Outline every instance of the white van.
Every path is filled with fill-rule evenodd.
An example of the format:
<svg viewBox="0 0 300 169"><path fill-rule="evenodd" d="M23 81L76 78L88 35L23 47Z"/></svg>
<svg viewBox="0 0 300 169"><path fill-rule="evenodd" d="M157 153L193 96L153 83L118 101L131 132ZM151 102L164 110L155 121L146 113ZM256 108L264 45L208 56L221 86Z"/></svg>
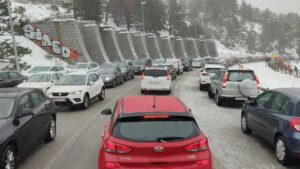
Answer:
<svg viewBox="0 0 300 169"><path fill-rule="evenodd" d="M172 64L175 68L178 75L182 74L183 72L184 65L183 67L182 63L180 59L166 59L166 64Z"/></svg>

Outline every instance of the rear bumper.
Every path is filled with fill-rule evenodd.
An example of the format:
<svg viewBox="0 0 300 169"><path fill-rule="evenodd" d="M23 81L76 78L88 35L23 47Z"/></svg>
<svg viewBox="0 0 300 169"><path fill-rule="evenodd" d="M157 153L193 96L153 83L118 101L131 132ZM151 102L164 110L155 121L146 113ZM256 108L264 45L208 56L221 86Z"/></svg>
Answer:
<svg viewBox="0 0 300 169"><path fill-rule="evenodd" d="M292 131L292 132L290 136L291 137L287 137L288 146L289 150L291 153L295 158L299 158L300 160L300 133L298 132Z"/></svg>
<svg viewBox="0 0 300 169"><path fill-rule="evenodd" d="M164 85L156 86L152 85L154 86L150 85L144 85L142 84L141 86L141 90L148 91L170 91L171 89L171 84L169 85Z"/></svg>

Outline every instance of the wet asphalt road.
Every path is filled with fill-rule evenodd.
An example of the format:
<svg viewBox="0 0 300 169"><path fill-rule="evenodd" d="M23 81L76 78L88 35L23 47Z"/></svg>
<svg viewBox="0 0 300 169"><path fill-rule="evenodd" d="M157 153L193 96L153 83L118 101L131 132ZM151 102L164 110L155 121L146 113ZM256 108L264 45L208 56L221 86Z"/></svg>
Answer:
<svg viewBox="0 0 300 169"><path fill-rule="evenodd" d="M254 135L247 136L242 133L240 129L240 119L241 105L228 105L224 107L218 107L213 100L209 99L206 92L199 91L198 80L198 71L195 70L178 77L172 84L173 94L183 100L192 110L201 129L209 139L209 143L212 151L215 169L283 169L287 168L292 169L300 168L300 161L289 167L283 167L276 162L273 148L261 139ZM107 108L112 108L117 98L124 96L140 95L140 86L139 79L137 76L135 79L113 89L107 89L106 93L106 97L104 101L95 100L87 110L70 110L68 109L60 110L57 115L57 136L54 142L47 144L42 143L29 153L27 158L23 159L19 165L19 169L97 169L98 152L101 141L101 135L106 117L100 115L101 110Z"/></svg>

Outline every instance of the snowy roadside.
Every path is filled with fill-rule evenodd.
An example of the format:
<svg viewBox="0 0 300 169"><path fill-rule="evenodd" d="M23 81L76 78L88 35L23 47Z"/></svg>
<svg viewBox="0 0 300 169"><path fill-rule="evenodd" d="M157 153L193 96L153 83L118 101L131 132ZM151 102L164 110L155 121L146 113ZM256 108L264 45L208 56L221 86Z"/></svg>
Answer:
<svg viewBox="0 0 300 169"><path fill-rule="evenodd" d="M266 88L273 89L277 88L296 87L300 87L300 79L298 79L289 75L285 74L281 74L280 72L277 72L266 66L264 62L259 62L261 63L256 63L244 64L244 68L246 68L254 70L257 76L259 77L261 85L262 88Z"/></svg>

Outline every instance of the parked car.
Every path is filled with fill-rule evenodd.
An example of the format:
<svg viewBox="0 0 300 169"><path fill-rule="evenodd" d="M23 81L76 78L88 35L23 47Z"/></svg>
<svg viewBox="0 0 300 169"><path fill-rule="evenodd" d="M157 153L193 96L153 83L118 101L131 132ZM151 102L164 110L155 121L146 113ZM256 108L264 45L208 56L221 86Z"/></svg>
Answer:
<svg viewBox="0 0 300 169"><path fill-rule="evenodd" d="M104 68L100 68L98 72L100 77L101 77L106 87L107 86L112 87L116 87L116 86L124 83L124 80L122 72L120 68L116 66L111 65L111 67Z"/></svg>
<svg viewBox="0 0 300 169"><path fill-rule="evenodd" d="M96 72L99 70L99 66L98 63L94 62L85 63L79 62L77 63L76 63L73 69L75 70L73 71L85 71L86 73L91 72Z"/></svg>
<svg viewBox="0 0 300 169"><path fill-rule="evenodd" d="M113 166L116 168L127 168L125 169L140 168L179 169L187 168L190 169L212 169L212 163L211 154L207 138L199 128L190 110L177 97L153 96L133 96L120 98L117 102L113 111L110 109L102 110L101 115L111 115L106 122L98 158L98 169L104 169L108 166Z"/></svg>
<svg viewBox="0 0 300 169"><path fill-rule="evenodd" d="M130 61L121 61L119 62L114 62L114 65L118 66L121 70L121 72L123 76L124 81L131 80L129 79L134 79L135 74L132 66L132 62Z"/></svg>
<svg viewBox="0 0 300 169"><path fill-rule="evenodd" d="M131 63L133 63L133 68L136 75L141 75L143 71L144 71L146 67L152 67L152 60L150 59L138 59L136 60L135 60Z"/></svg>
<svg viewBox="0 0 300 169"><path fill-rule="evenodd" d="M28 156L28 152L42 141L50 142L54 140L56 136L56 115L55 106L49 98L45 96L43 92L37 89L3 88L5 89L0 89L0 137L0 169L15 169L19 160Z"/></svg>
<svg viewBox="0 0 300 169"><path fill-rule="evenodd" d="M166 59L166 64L172 64L175 68L178 76L179 75L183 73L183 66L180 59Z"/></svg>
<svg viewBox="0 0 300 169"><path fill-rule="evenodd" d="M60 65L51 65L53 66L47 65L43 65L41 66L36 66L28 70L23 73L24 75L29 77L33 74L44 72L50 72L48 71L63 73L63 74L68 73L67 69L64 66Z"/></svg>
<svg viewBox="0 0 300 169"><path fill-rule="evenodd" d="M181 61L183 66L183 70L186 71L192 71L193 70L192 59L190 58L181 58Z"/></svg>
<svg viewBox="0 0 300 169"><path fill-rule="evenodd" d="M211 98L215 98L216 102L217 105L221 106L224 102L229 100L236 101L243 101L256 98L260 92L260 83L258 78L255 74L253 70L242 69L239 69L235 70L223 70L219 71L212 77L211 81L211 85L208 90L208 96Z"/></svg>
<svg viewBox="0 0 300 169"><path fill-rule="evenodd" d="M142 75L141 80L141 93L145 93L147 91L167 91L170 95L171 91L171 76L168 68L146 68Z"/></svg>
<svg viewBox="0 0 300 169"><path fill-rule="evenodd" d="M204 90L206 88L210 87L211 83L211 77L212 77L219 71L223 69L224 69L226 68L220 65L212 64L206 64L202 70L200 71L200 75L199 86L200 90Z"/></svg>
<svg viewBox="0 0 300 169"><path fill-rule="evenodd" d="M194 58L192 62L192 66L195 68L202 68L204 66L204 62L202 58Z"/></svg>
<svg viewBox="0 0 300 169"><path fill-rule="evenodd" d="M161 65L166 63L166 59L160 59L162 58L158 59L155 59L153 62L153 66Z"/></svg>
<svg viewBox="0 0 300 169"><path fill-rule="evenodd" d="M167 67L169 70L170 76L171 74L171 79L173 80L177 78L177 73L175 67L171 64L162 64L160 65L155 66L158 67Z"/></svg>
<svg viewBox="0 0 300 169"><path fill-rule="evenodd" d="M98 100L103 100L105 97L105 87L103 82L101 78L99 78L98 74L94 72L84 73L86 72L74 72L65 75L53 86L47 91L47 95L51 98L52 98L56 105L59 106L69 106L67 107L81 106L82 109L85 109L89 107L89 103L91 99L96 98L100 99Z"/></svg>
<svg viewBox="0 0 300 169"><path fill-rule="evenodd" d="M62 73L52 72L43 72L45 73L40 73L34 74L26 81L18 85L19 88L34 88L41 89L44 93L53 86L56 82L60 80L60 79L63 75Z"/></svg>
<svg viewBox="0 0 300 169"><path fill-rule="evenodd" d="M0 71L0 88L10 87L14 87L23 82L23 81L28 79L28 77L24 76L21 74L17 72L13 71Z"/></svg>
<svg viewBox="0 0 300 169"><path fill-rule="evenodd" d="M243 108L241 116L241 127L242 131L246 134L251 134L251 132L255 132L255 134L261 137L271 144L275 146L277 159L281 164L286 165L293 159L298 159L299 161L300 155L300 88L284 88L282 89L277 89L265 92L258 96L255 100L247 102L246 103Z"/></svg>

